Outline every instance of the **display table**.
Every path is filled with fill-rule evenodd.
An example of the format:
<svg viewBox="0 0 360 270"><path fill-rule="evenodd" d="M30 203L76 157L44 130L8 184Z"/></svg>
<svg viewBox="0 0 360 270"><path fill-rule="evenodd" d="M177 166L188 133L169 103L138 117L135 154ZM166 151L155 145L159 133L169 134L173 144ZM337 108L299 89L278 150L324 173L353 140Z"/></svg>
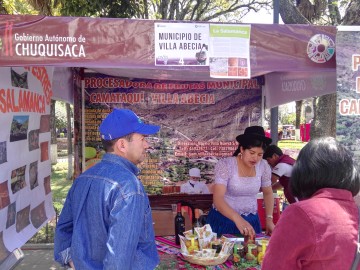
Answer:
<svg viewBox="0 0 360 270"><path fill-rule="evenodd" d="M175 236L156 236L155 239L157 248L160 258L160 263L156 270L179 269L204 269L209 270L232 269L247 269L234 266L230 258L223 264L215 266L207 266L207 267L190 263L182 259L182 256L180 252L180 246L175 244ZM257 269L261 269L259 265L258 267L247 268L253 270ZM259 237L267 237L262 234L256 236ZM229 237L234 237L229 235L225 235Z"/></svg>
<svg viewBox="0 0 360 270"><path fill-rule="evenodd" d="M198 208L206 212L211 208L213 200L213 194L192 194L176 193L173 194L155 195L148 195L149 199L152 209L167 209L171 210L172 209L171 205L180 202L184 202L190 205L194 208Z"/></svg>

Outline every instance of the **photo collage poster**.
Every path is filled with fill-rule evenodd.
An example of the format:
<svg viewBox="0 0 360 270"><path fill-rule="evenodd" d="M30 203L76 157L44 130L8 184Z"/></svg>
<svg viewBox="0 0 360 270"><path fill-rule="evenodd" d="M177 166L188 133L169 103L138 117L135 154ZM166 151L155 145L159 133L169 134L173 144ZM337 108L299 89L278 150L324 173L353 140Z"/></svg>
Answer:
<svg viewBox="0 0 360 270"><path fill-rule="evenodd" d="M201 170L201 181L207 184L210 190L214 179L214 166L220 158L231 156L237 147L236 136L243 133L246 127L253 125L261 125L261 99L262 78L228 81L195 82L177 81L165 81L111 77L101 74L87 73L84 78L85 90L84 134L85 138L85 170L100 161L103 154L99 131L99 124L113 108L125 108L133 110L144 122L162 126L160 132L147 138L151 145L147 159L141 165L141 173L140 178L149 194L158 194L175 193L179 191L179 187L189 179L189 170L194 167Z"/></svg>
<svg viewBox="0 0 360 270"><path fill-rule="evenodd" d="M1 84L0 89L0 206L0 265L13 250L22 246L55 215L52 203L52 198L50 182L51 169L50 152L50 108L52 93L52 83L53 68L37 67L18 67L6 68L2 67L0 71Z"/></svg>

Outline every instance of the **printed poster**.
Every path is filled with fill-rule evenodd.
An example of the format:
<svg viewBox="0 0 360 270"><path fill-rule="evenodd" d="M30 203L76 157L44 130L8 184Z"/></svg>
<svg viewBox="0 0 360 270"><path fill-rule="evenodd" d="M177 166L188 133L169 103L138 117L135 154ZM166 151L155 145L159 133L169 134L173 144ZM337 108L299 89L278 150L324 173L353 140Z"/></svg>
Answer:
<svg viewBox="0 0 360 270"><path fill-rule="evenodd" d="M355 161L360 164L360 135L359 137L360 123L359 119L360 113L360 26L340 26L338 30L336 38L337 84L337 114L336 127L337 139L341 141L349 150L353 152Z"/></svg>
<svg viewBox="0 0 360 270"><path fill-rule="evenodd" d="M149 194L163 194L179 192L180 188L189 178L189 169L196 168L200 169L201 182L207 185L210 191L214 180L214 166L220 158L231 156L237 147L236 136L243 133L246 127L253 125L261 125L261 78L248 80L201 82L175 81L163 81L140 79L127 79L89 73L85 75L85 119L84 123L85 135L85 169L89 168L101 160L103 153L98 127L107 114L114 108L127 108L132 110L146 123L156 124L161 126L160 132L147 138L151 145L147 158L141 165L141 173L140 178Z"/></svg>
<svg viewBox="0 0 360 270"><path fill-rule="evenodd" d="M155 23L155 66L197 66L201 65L208 66L209 62L207 54L209 49L209 24L191 23Z"/></svg>
<svg viewBox="0 0 360 270"><path fill-rule="evenodd" d="M209 64L210 68L210 76L216 78L231 78L235 79L246 78L251 78L250 69L250 32L251 28L250 25L212 24L210 26L210 38L209 54L210 60Z"/></svg>
<svg viewBox="0 0 360 270"><path fill-rule="evenodd" d="M52 203L52 197L50 183L51 167L50 154L50 108L52 93L52 80L53 68L37 67L14 67L10 68L0 68L0 127L0 238L0 265L13 250L22 246L55 215Z"/></svg>

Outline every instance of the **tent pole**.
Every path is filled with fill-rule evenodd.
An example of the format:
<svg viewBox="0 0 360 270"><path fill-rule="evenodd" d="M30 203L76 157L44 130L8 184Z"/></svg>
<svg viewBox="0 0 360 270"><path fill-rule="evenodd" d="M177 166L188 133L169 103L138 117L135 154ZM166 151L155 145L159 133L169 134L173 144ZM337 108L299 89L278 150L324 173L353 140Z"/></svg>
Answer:
<svg viewBox="0 0 360 270"><path fill-rule="evenodd" d="M275 145L277 145L278 141L278 107L273 107L275 108L271 108L271 126L270 124L272 143ZM279 22L279 0L273 0L273 8L274 6L273 15L273 22L274 24L278 24Z"/></svg>
<svg viewBox="0 0 360 270"><path fill-rule="evenodd" d="M277 145L278 141L278 107L273 107L275 108L271 108L271 126L270 124L271 134L272 144Z"/></svg>

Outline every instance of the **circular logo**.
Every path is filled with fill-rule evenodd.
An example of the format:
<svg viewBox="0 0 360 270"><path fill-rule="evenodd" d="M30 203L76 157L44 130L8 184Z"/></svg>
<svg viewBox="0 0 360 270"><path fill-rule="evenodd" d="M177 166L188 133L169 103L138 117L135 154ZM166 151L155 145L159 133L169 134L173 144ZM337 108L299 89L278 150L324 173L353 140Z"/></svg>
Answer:
<svg viewBox="0 0 360 270"><path fill-rule="evenodd" d="M322 34L318 34L311 37L311 38L308 43L307 48L307 54L308 56L313 62L318 63L324 63L330 60L334 54L335 52L335 43L329 36Z"/></svg>

